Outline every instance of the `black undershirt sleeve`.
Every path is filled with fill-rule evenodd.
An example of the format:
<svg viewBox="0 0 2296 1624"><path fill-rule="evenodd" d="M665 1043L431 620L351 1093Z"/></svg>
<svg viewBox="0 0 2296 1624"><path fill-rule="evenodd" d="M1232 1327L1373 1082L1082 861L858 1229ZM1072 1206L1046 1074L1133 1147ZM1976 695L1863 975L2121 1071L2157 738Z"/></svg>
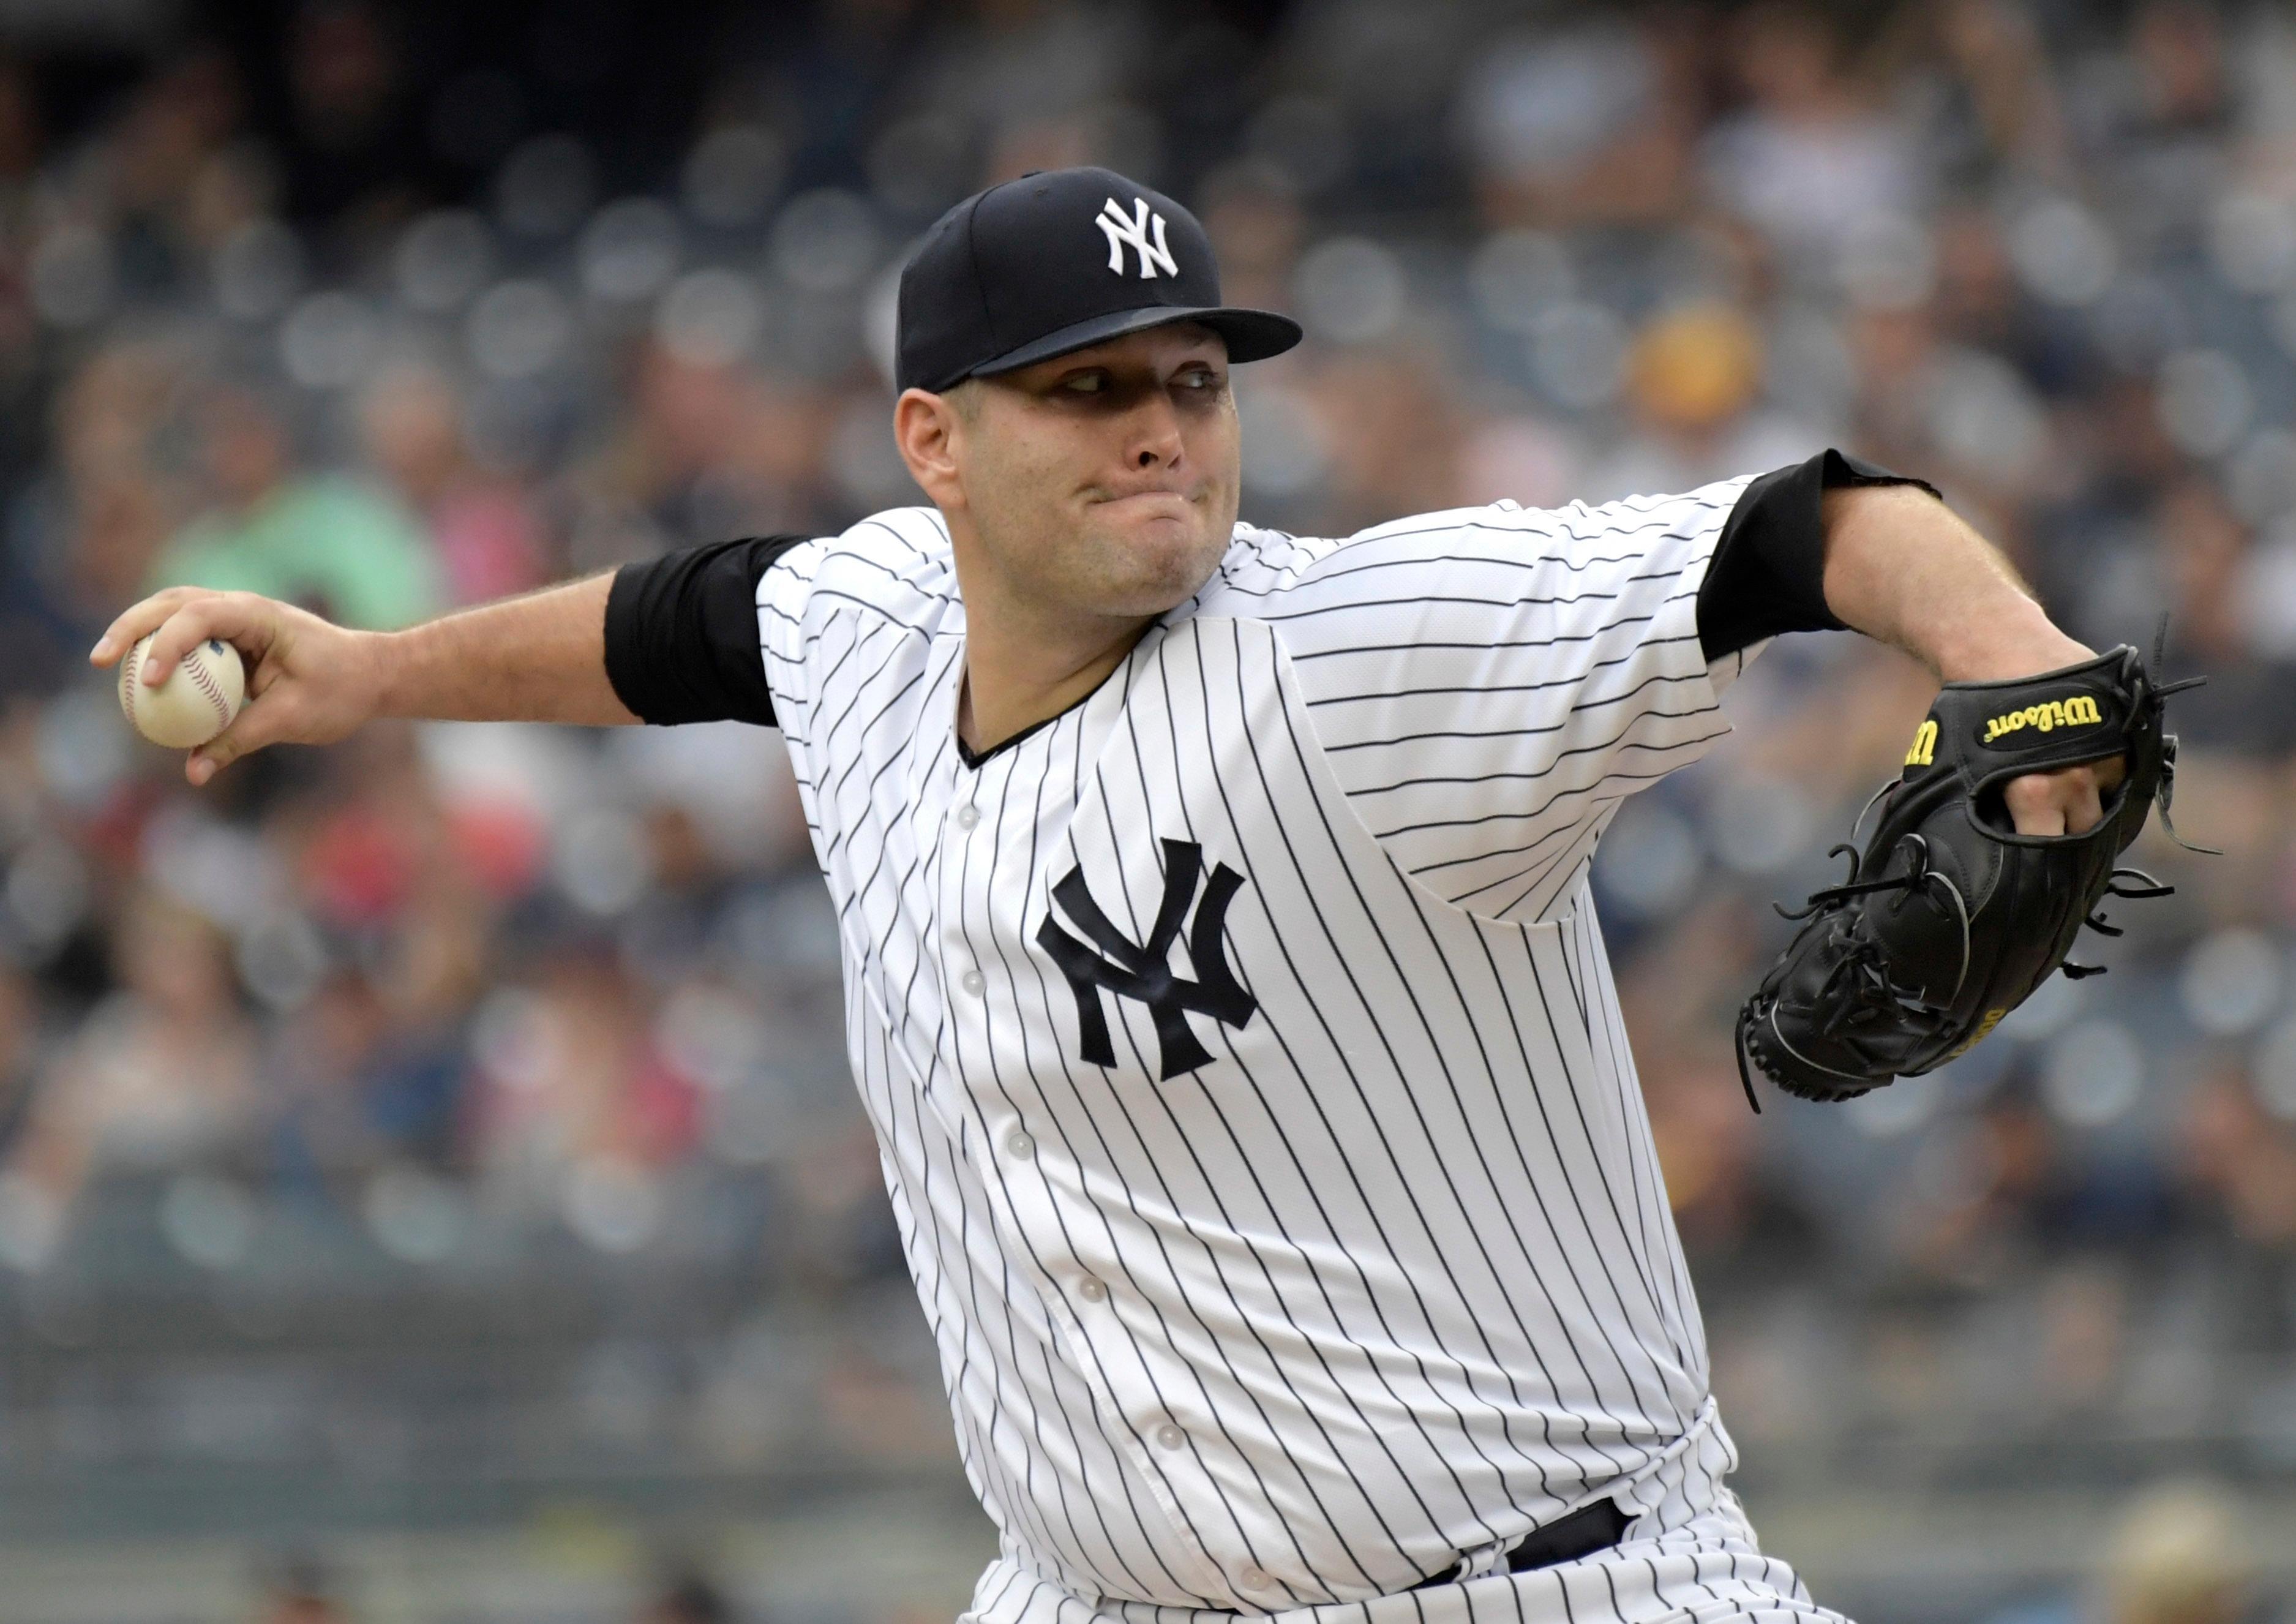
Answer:
<svg viewBox="0 0 2296 1624"><path fill-rule="evenodd" d="M1759 476L1745 488L1726 523L1697 599L1696 618L1702 649L1710 662L1783 632L1844 628L1823 595L1824 547L1820 504L1824 490L1849 486L1912 484L1939 496L1928 481L1898 474L1830 448L1807 461Z"/></svg>
<svg viewBox="0 0 2296 1624"><path fill-rule="evenodd" d="M618 697L641 721L660 726L731 718L771 726L775 719L764 666L757 606L758 583L775 561L808 537L792 534L736 539L686 549L619 570L610 588L604 634L606 672Z"/></svg>

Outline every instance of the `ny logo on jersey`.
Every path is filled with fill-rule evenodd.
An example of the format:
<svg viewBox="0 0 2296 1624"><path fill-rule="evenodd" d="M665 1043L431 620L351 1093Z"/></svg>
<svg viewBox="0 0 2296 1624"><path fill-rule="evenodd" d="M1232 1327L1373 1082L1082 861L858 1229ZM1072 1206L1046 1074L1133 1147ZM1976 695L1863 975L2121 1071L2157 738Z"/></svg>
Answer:
<svg viewBox="0 0 2296 1624"><path fill-rule="evenodd" d="M1140 1000L1149 1008L1160 1046L1160 1081L1193 1071L1213 1059L1185 1019L1189 1012L1210 1014L1225 1025L1242 1026L1256 1010L1256 999L1240 985L1226 960L1223 930L1226 911L1244 880L1223 863L1215 866L1196 898L1203 865L1199 844L1168 839L1161 841L1165 857L1164 891L1156 919L1145 942L1134 944L1108 919L1094 898L1078 866L1054 887L1054 900L1093 945L1071 936L1047 913L1036 939L1066 976L1077 1001L1083 1061L1108 1068L1117 1063L1099 992ZM1198 980L1180 980L1169 967L1169 952L1193 901L1195 908L1188 931L1188 950Z"/></svg>
<svg viewBox="0 0 2296 1624"><path fill-rule="evenodd" d="M1178 277L1177 262L1167 247L1165 217L1152 213L1145 199L1136 199L1135 211L1128 218L1115 199L1110 197L1095 222L1108 240L1110 253L1108 270L1121 275L1124 269L1124 248L1130 245L1138 254L1141 280L1154 279L1159 265L1168 276ZM1149 239L1152 222L1153 242Z"/></svg>

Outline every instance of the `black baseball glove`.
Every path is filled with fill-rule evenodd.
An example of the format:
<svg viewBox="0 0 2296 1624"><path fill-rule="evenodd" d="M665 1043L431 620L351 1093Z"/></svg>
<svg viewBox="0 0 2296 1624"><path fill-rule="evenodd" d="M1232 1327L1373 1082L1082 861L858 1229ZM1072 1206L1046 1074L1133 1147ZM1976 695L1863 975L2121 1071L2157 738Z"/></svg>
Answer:
<svg viewBox="0 0 2296 1624"><path fill-rule="evenodd" d="M1735 1030L1741 1078L1758 1111L1751 1075L1757 1069L1790 1094L1821 1101L1844 1101L1903 1076L1923 1074L1973 1046L2061 964L2070 978L2101 973L2101 968L2064 962L2083 923L2111 936L2120 932L2095 912L2103 898L2165 896L2171 890L2139 870L2114 866L2158 800L2167 827L2177 741L2161 727L2165 695L2202 679L2161 686L2134 649L2126 645L2084 663L2021 680L1945 685L1915 736L1901 775L1876 796L1881 820L1863 850L1849 843L1832 849L1851 858L1847 882L1813 893L1806 907L1782 915L1807 921L1742 1010ZM2122 783L2105 796L2102 820L2083 833L2043 838L2015 833L2003 791L2018 775L2118 758L2127 765Z"/></svg>

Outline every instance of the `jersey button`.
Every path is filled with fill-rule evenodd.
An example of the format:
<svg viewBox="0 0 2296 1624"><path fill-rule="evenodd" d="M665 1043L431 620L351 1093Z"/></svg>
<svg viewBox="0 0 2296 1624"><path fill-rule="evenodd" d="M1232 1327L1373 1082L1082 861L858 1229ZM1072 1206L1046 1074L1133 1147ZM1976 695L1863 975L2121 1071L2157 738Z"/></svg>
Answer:
<svg viewBox="0 0 2296 1624"><path fill-rule="evenodd" d="M1031 1156L1036 1146L1033 1137L1025 1131L1015 1131L1006 1140L1006 1149L1013 1157L1024 1160Z"/></svg>
<svg viewBox="0 0 2296 1624"><path fill-rule="evenodd" d="M1169 1450L1179 1449L1185 1443L1185 1435L1177 1424L1168 1422L1157 1427L1154 1435L1155 1440L1160 1448Z"/></svg>
<svg viewBox="0 0 2296 1624"><path fill-rule="evenodd" d="M960 985L967 995L976 997L981 997L985 988L985 977L977 968L964 972L961 978Z"/></svg>
<svg viewBox="0 0 2296 1624"><path fill-rule="evenodd" d="M980 813L976 807L967 804L959 808L955 815L955 820L959 828L969 831L976 826L980 819Z"/></svg>
<svg viewBox="0 0 2296 1624"><path fill-rule="evenodd" d="M1097 1278L1087 1277L1079 1284L1078 1290L1078 1295L1086 1300L1095 1303L1104 1300L1108 1293L1106 1285Z"/></svg>
<svg viewBox="0 0 2296 1624"><path fill-rule="evenodd" d="M1258 1566L1246 1566L1237 1576L1238 1584L1245 1590L1255 1591L1266 1588L1271 1582L1270 1575Z"/></svg>

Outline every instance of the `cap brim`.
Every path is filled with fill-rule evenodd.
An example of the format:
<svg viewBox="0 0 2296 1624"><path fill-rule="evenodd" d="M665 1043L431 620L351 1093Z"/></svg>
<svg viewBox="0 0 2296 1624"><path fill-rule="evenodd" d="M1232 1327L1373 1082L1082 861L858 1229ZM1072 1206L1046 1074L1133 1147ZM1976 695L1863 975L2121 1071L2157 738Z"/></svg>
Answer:
<svg viewBox="0 0 2296 1624"><path fill-rule="evenodd" d="M1303 327L1292 318L1268 311L1234 307L1194 308L1158 306L1108 314L1065 327L969 369L964 376L987 376L1009 372L1128 334L1190 321L1211 328L1226 340L1230 363L1244 363L1272 357L1294 347L1303 336ZM959 378L940 387L953 387Z"/></svg>

